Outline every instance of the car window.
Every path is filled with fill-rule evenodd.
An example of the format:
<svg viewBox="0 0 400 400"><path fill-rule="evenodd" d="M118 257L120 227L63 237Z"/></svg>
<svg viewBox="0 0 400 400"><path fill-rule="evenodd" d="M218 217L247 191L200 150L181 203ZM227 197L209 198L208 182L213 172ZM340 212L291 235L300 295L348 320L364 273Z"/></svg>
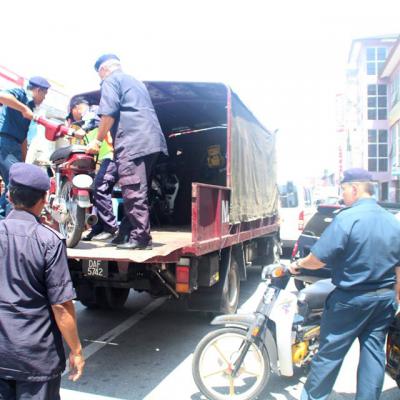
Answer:
<svg viewBox="0 0 400 400"><path fill-rule="evenodd" d="M316 212L306 225L304 229L303 234L315 236L320 237L322 233L333 219L334 214L332 213L328 213Z"/></svg>
<svg viewBox="0 0 400 400"><path fill-rule="evenodd" d="M299 206L299 202L297 189L295 185L292 184L294 183L288 182L287 184L283 185L279 185L280 203L282 208L295 208Z"/></svg>

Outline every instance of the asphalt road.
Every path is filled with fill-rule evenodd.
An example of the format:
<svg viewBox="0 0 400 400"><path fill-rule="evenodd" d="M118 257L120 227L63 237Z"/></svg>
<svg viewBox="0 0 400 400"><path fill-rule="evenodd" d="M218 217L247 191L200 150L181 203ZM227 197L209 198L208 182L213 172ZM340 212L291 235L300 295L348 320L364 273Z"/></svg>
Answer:
<svg viewBox="0 0 400 400"><path fill-rule="evenodd" d="M204 313L185 311L184 305L172 299L153 299L148 294L132 292L124 309L117 311L98 311L88 310L76 302L79 329L87 361L84 376L76 383L68 381L66 373L62 378L61 400L140 400L201 400L205 399L199 392L193 381L191 373L191 362L193 350L202 337L214 328L209 325L210 317ZM290 379L272 376L266 392L259 396L260 399L293 400L299 399L301 390L305 380L305 371L297 370L295 376ZM330 400L349 400L354 398L356 377L357 349L356 344L349 353L344 363ZM241 298L242 309L252 309L258 300L254 294L259 282L260 270L249 270L249 280L242 283ZM400 398L400 391L394 381L387 375L381 400L394 400Z"/></svg>

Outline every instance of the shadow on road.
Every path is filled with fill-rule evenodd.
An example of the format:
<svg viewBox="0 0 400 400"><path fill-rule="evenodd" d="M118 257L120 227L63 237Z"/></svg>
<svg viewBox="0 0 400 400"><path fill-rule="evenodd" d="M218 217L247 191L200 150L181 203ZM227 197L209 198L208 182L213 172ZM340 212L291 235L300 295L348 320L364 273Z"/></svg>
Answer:
<svg viewBox="0 0 400 400"><path fill-rule="evenodd" d="M191 356L196 346L203 336L216 327L210 326L210 319L206 313L196 312L187 312L183 302L170 300L147 316L138 323L113 340L113 345L107 345L87 360L85 373L81 380L75 383L70 382L64 377L62 383L63 388L82 393L84 400L84 393L88 393L120 399L177 399L182 397L174 396L175 389L192 386L192 390L188 389L188 396L184 399L190 399L190 395L197 391L191 376ZM150 300L139 296L136 301L130 300L124 310L113 312L82 310L78 316L78 323L81 337L95 339L140 310L141 306ZM254 292L255 288L260 280L260 269L255 268L249 271L248 280L242 283L241 298L240 303L245 302ZM168 386L172 393L164 393L165 397L159 394L159 385L164 379L163 386Z"/></svg>

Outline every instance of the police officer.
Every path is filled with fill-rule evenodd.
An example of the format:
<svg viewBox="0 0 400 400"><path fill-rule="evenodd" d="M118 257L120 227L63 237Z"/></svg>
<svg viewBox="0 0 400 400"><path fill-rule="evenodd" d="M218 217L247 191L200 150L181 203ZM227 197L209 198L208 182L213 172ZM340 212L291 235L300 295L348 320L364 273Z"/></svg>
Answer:
<svg viewBox="0 0 400 400"><path fill-rule="evenodd" d="M148 183L152 167L155 163L159 153L167 154L166 142L148 92L144 84L122 71L119 58L112 54L107 54L100 57L95 64L95 68L101 79L101 98L98 112L101 117L97 139L89 143L87 151L92 154L97 152L108 131L112 134L115 160L124 203L124 211L132 227L128 242L118 245L117 248L126 249L148 249L152 248L150 229L148 195Z"/></svg>
<svg viewBox="0 0 400 400"><path fill-rule="evenodd" d="M0 109L0 174L6 187L9 181L9 170L12 164L16 162L25 161L27 150L27 136L30 123L33 117L33 110L43 102L50 86L49 82L45 78L38 76L30 78L26 91L24 88L15 88L0 92L0 103L4 105ZM7 204L4 192L0 200L0 205L4 210Z"/></svg>
<svg viewBox="0 0 400 400"><path fill-rule="evenodd" d="M384 343L388 328L394 317L400 295L400 225L394 216L379 206L372 196L374 191L371 173L358 167L344 171L344 178L341 183L344 203L347 207L338 214L313 247L309 255L290 265L291 273L299 273L299 268L318 269L328 264L332 267L332 281L336 288L327 299L321 323L321 334L319 351L312 361L311 368L300 399L321 400L327 399L332 389L344 357L356 338L360 345L360 356L357 374L357 400L372 400L379 399L383 384L385 363Z"/></svg>
<svg viewBox="0 0 400 400"><path fill-rule="evenodd" d="M60 235L40 222L39 216L46 201L46 193L50 185L48 176L40 167L23 163L14 163L10 169L10 179L9 196L14 208L4 220L0 221L0 317L0 399L7 400L25 399L46 400L60 400L59 394L61 374L65 368L65 356L62 340L63 336L71 352L69 356L70 378L75 381L81 376L84 365L81 345L77 331L75 312L72 300L75 296L67 264L66 249Z"/></svg>

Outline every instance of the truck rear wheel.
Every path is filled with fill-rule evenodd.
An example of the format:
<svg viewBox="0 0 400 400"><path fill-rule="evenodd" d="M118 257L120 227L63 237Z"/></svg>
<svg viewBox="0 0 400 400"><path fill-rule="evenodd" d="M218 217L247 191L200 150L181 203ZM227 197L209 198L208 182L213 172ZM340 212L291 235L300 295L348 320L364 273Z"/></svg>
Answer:
<svg viewBox="0 0 400 400"><path fill-rule="evenodd" d="M221 303L221 312L226 313L235 313L237 309L239 301L240 286L239 269L238 265L234 257L232 255L230 266L227 274L222 292Z"/></svg>
<svg viewBox="0 0 400 400"><path fill-rule="evenodd" d="M90 309L94 309L98 308L103 309L115 309L122 308L126 302L129 295L129 288L96 287L90 283L85 283L83 284L79 284L77 288L77 293L79 301L86 307Z"/></svg>

